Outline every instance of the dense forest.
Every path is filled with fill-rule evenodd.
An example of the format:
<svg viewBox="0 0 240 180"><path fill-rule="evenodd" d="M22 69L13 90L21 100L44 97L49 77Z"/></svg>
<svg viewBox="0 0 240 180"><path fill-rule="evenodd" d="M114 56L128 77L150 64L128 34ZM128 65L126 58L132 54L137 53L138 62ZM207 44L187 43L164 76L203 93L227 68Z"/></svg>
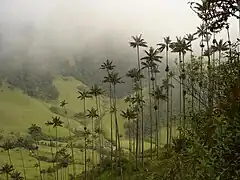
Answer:
<svg viewBox="0 0 240 180"><path fill-rule="evenodd" d="M23 93L28 99L27 104L32 101L36 104L41 101L41 106L51 111L52 118L44 119L44 126L35 123L34 116L24 133L18 132L5 133L5 128L0 133L0 159L2 152L7 157L6 161L0 161L0 179L41 179L70 180L80 179L89 180L126 179L137 180L141 179L162 180L170 179L175 180L222 180L231 179L236 180L240 178L240 39L230 39L231 25L228 20L232 18L240 20L240 0L199 0L187 4L202 22L194 33L188 33L175 39L169 36L164 37L162 41L155 45L148 44L142 33L132 37L128 47L133 49L133 54L130 58L136 61L121 60L120 55L115 62L113 52L108 59L97 61L92 61L91 57L85 56L81 58L76 57L71 60L53 60L45 65L35 61L19 63L7 59L0 62L0 71L1 93ZM70 88L72 82L79 82L74 92L66 93L69 98L73 96L81 105L81 109L77 111L69 99L62 99L62 84L67 84L65 88ZM198 53L193 50L193 42L199 42ZM227 37L216 38L221 33ZM29 109L25 113L32 113Z"/></svg>

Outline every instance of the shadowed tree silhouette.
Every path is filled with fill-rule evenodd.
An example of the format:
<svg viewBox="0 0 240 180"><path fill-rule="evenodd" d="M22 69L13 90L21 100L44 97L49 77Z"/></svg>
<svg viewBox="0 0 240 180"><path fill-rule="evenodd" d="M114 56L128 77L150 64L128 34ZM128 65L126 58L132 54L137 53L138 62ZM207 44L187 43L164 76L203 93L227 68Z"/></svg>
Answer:
<svg viewBox="0 0 240 180"><path fill-rule="evenodd" d="M157 86L154 91L153 91L151 95L155 97L154 98L157 100L155 102L158 104L154 107L158 109L158 120L157 118L155 122L156 130L156 143L157 155L157 159L159 156L159 138L160 140L160 144L161 142L161 136L159 136L161 133L161 131L159 135L159 129L160 113L160 100L164 100L165 101L167 100L167 96L164 94L163 93L163 89L158 86Z"/></svg>
<svg viewBox="0 0 240 180"><path fill-rule="evenodd" d="M72 157L73 173L74 176L76 176L76 171L75 160L74 156L73 143L71 132L70 122L68 117L67 112L66 105L69 104L65 101L67 100L64 100L60 102L60 108L61 106L64 110L68 125L69 138L70 142L71 151Z"/></svg>
<svg viewBox="0 0 240 180"><path fill-rule="evenodd" d="M86 128L86 123L87 125L86 120L86 99L91 98L92 98L92 96L90 92L91 91L84 90L82 91L78 91L79 95L77 98L81 100L83 100L83 106L84 110L83 108L84 114L84 125Z"/></svg>
<svg viewBox="0 0 240 180"><path fill-rule="evenodd" d="M168 36L164 38L164 43L156 44L161 47L159 47L159 51L162 52L165 50L166 50L166 66L165 70L166 74L166 81L169 82L169 49L171 44L171 40L169 36ZM168 135L169 137L169 102L167 99L166 103L167 119L167 144L169 144ZM166 91L166 96L169 97L169 86L167 86Z"/></svg>
<svg viewBox="0 0 240 180"><path fill-rule="evenodd" d="M99 116L97 112L97 108L96 110L93 106L89 111L89 109L87 110L88 112L86 116L91 119L92 123L92 132L91 133L93 137L94 129L95 129L94 122L94 118L98 118ZM92 158L94 164L94 142L92 139Z"/></svg>
<svg viewBox="0 0 240 180"><path fill-rule="evenodd" d="M12 180L23 180L24 178L21 174L21 172L15 171L12 173L11 172L11 176Z"/></svg>
<svg viewBox="0 0 240 180"><path fill-rule="evenodd" d="M129 42L130 46L131 47L135 49L136 48L137 57L138 69L139 73L141 71L140 54L139 49L140 51L140 47L147 47L147 42L142 38L142 34L138 35L140 36L132 36L133 41ZM144 162L143 164L144 158L144 119L143 104L139 104L139 105L141 109L141 129L142 135L141 133L142 139L142 165L144 168ZM142 90L143 86L142 85L142 81L140 77L139 82L139 86L140 86L139 90L141 97L142 99L143 97ZM139 119L138 118L136 123L138 128L139 126ZM136 160L137 165L138 167L138 160ZM137 150L136 148L136 154L138 154Z"/></svg>
<svg viewBox="0 0 240 180"><path fill-rule="evenodd" d="M10 156L10 150L15 148L15 142L12 141L8 139L6 140L5 140L2 146L2 148L6 151L7 151L9 162L12 166L11 154Z"/></svg>
<svg viewBox="0 0 240 180"><path fill-rule="evenodd" d="M144 69L146 68L148 73L148 79L149 101L149 105L150 123L150 134L151 132L150 139L150 156L152 160L153 142L153 131L152 114L152 103L151 92L154 88L155 85L152 78L154 77L152 69L158 64L156 63L161 63L160 58L161 60L162 56L159 56L159 52L158 50L153 48L154 47L150 47L148 52L145 49L145 53L147 55L141 58L142 62L141 63L143 67L141 68ZM152 85L152 90L151 89L151 81L153 82Z"/></svg>
<svg viewBox="0 0 240 180"><path fill-rule="evenodd" d="M25 165L22 152L22 148L26 147L25 146L23 137L19 137L17 140L16 145L17 143L17 145L20 149L20 153L22 165L23 169L24 177L25 180L27 179L26 176L26 172Z"/></svg>
<svg viewBox="0 0 240 180"><path fill-rule="evenodd" d="M52 117L52 121L47 121L47 123L44 123L48 126L53 126L51 127L55 128L55 135L56 141L55 145L56 143L55 149L56 147L56 153L58 150L58 142L57 144L58 140L58 127L62 127L63 126L63 122L59 119L61 118L56 116L54 117ZM56 170L56 177L58 180L58 170Z"/></svg>
<svg viewBox="0 0 240 180"><path fill-rule="evenodd" d="M14 170L13 165L9 164L5 163L7 164L2 165L0 169L0 174L5 174L7 180L9 179L9 177Z"/></svg>

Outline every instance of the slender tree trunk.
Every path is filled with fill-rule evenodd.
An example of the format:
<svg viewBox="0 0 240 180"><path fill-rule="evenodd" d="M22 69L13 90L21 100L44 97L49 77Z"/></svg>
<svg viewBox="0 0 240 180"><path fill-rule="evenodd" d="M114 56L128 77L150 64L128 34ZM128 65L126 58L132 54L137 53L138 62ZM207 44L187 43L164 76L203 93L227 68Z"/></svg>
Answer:
<svg viewBox="0 0 240 180"><path fill-rule="evenodd" d="M73 172L74 178L76 175L76 170L75 161L74 154L73 143L72 139L71 132L70 122L68 117L66 108L64 106L64 109L66 117L68 123L68 127L69 135L70 143L72 158Z"/></svg>
<svg viewBox="0 0 240 180"><path fill-rule="evenodd" d="M51 137L50 139L50 147L51 151L52 161L53 168L55 168L54 157L53 149L52 144L53 144L52 139ZM54 170L54 179L56 180L56 173ZM50 132L50 127L49 130Z"/></svg>
<svg viewBox="0 0 240 180"><path fill-rule="evenodd" d="M92 160L93 164L91 165L94 165L94 158L95 160L94 155L94 140L93 136L94 132L94 123L93 116L91 120L92 122Z"/></svg>
<svg viewBox="0 0 240 180"><path fill-rule="evenodd" d="M114 83L113 87L114 93L114 108L115 112L114 110L115 118L115 123L116 129L117 141L116 148L118 145L118 157L119 157L118 161L117 160L116 158L116 163L117 161L118 163L119 161L121 176L121 180L123 180L123 175L121 161L121 152L120 137L118 123L117 117L117 113L116 98L116 88Z"/></svg>
<svg viewBox="0 0 240 180"><path fill-rule="evenodd" d="M183 52L183 59L181 60L183 60L182 64L183 62L182 73L183 74L182 81L183 86L182 90L184 91L182 91L183 95L182 93L183 97L183 127L186 128L186 91L185 87L186 83L185 82L186 78L185 67L185 55Z"/></svg>
<svg viewBox="0 0 240 180"><path fill-rule="evenodd" d="M153 132L152 127L153 129L152 120L152 105L151 98L152 100L151 95L151 85L150 80L151 82L150 71L148 67L148 76L149 80L148 80L149 96L149 107L150 123L150 158L152 161L152 157L153 143Z"/></svg>
<svg viewBox="0 0 240 180"><path fill-rule="evenodd" d="M207 55L208 59L208 82L209 80L208 85L208 104L210 113L212 112L213 104L213 96L212 92L213 93L212 78L212 72L211 59L210 52L209 39L207 39L207 45L208 57Z"/></svg>
<svg viewBox="0 0 240 180"><path fill-rule="evenodd" d="M13 165L12 162L10 152L9 148L7 151L8 155L9 162L12 166Z"/></svg>
<svg viewBox="0 0 240 180"><path fill-rule="evenodd" d="M44 179L42 178L41 169L42 171L41 166L41 162L39 158L39 150L38 148L37 151L37 155L38 159L37 157L39 168L39 170L40 180ZM39 149L39 142L37 140L36 143Z"/></svg>
<svg viewBox="0 0 240 180"><path fill-rule="evenodd" d="M87 180L87 152L86 154L87 150L87 138L86 131L88 130L85 130L84 145L84 179ZM86 98L83 99L84 113L84 126L87 127L86 118Z"/></svg>
<svg viewBox="0 0 240 180"><path fill-rule="evenodd" d="M173 122L172 123L173 119L173 98L172 100L173 92L172 88L171 86L170 95L170 99L171 103L170 108L171 109L170 114L170 142L169 140L170 144L170 148L171 147L172 141L172 130L173 126L172 128ZM172 83L172 76L170 79L171 82L170 82L172 86L173 81Z"/></svg>
<svg viewBox="0 0 240 180"><path fill-rule="evenodd" d="M23 157L22 150L20 147L20 153L21 159L23 170L24 175L24 179L27 180L26 173L26 171Z"/></svg>
<svg viewBox="0 0 240 180"><path fill-rule="evenodd" d="M179 109L180 115L180 126L182 126L182 76L181 78L182 71L181 73L182 69L181 66L182 62L181 57L181 52L179 52L179 66L180 70L178 71L180 71L180 75L179 76L180 80L179 95L179 99L180 97L179 102L180 103L179 105L180 111ZM180 136L182 133L183 132L180 132Z"/></svg>
<svg viewBox="0 0 240 180"><path fill-rule="evenodd" d="M101 138L103 138L101 133L102 131L102 123L101 110L101 106L100 95L98 99L99 111L99 115L100 127L99 138L100 148L99 146L100 154L99 158L100 157L99 159L100 161L100 171L101 173L102 165L102 143L103 139ZM100 177L100 180L101 180L101 175L100 175L99 179Z"/></svg>
<svg viewBox="0 0 240 180"><path fill-rule="evenodd" d="M200 66L200 83L199 86L200 84L199 89L199 112L201 109L201 96L202 92L203 78L203 60L204 48L202 45L201 50L201 57L200 61L201 59ZM202 35L202 39L201 42L203 46L203 38L204 38Z"/></svg>
<svg viewBox="0 0 240 180"><path fill-rule="evenodd" d="M166 70L165 68L166 73L167 87L167 98L166 105L167 107L166 106L167 116L167 151L169 148L169 140L170 142L169 135L169 72L168 57L168 46L167 44L166 57Z"/></svg>
<svg viewBox="0 0 240 180"><path fill-rule="evenodd" d="M84 153L84 179L87 180L87 150L86 152L87 147L87 143L86 140L87 141L85 136L85 142Z"/></svg>
<svg viewBox="0 0 240 180"><path fill-rule="evenodd" d="M191 80L192 94L191 101L191 105L192 117L194 114L194 84L193 69L193 56L192 47L192 43L190 49L191 47L191 56L190 54L191 58L190 56L191 60Z"/></svg>
<svg viewBox="0 0 240 180"><path fill-rule="evenodd" d="M58 150L58 144L57 143L58 139L57 126L56 129L56 133L55 131L56 135L56 154ZM57 180L58 180L58 168L56 166L56 176ZM41 178L41 180L42 180L42 179Z"/></svg>
<svg viewBox="0 0 240 180"><path fill-rule="evenodd" d="M111 111L112 107L112 87L111 83L109 83L109 87L110 97L110 108L109 106L110 110L110 119L111 123L110 127L111 125L111 131L110 129L111 133L110 131L111 135L111 162L113 162L113 116ZM110 174L113 174L113 163L111 163L111 167L112 173ZM109 72L108 73L109 75Z"/></svg>
<svg viewBox="0 0 240 180"><path fill-rule="evenodd" d="M131 131L131 124L130 126L131 122L129 118L128 117L128 122L129 128L128 132L129 146L129 155L128 159L129 157L128 166L129 166L128 171L128 179L130 180L130 175L131 177L130 172L131 174L130 170L131 156L131 150L132 152L131 148L132 150L131 146L132 148L131 141L131 133L130 135Z"/></svg>
<svg viewBox="0 0 240 180"><path fill-rule="evenodd" d="M158 106L158 101L160 101L155 99L155 107L156 105L157 109L155 109L155 118L156 132L156 140L155 145L156 143L156 148L157 158L159 158L159 142L158 138L159 134L158 127L158 111L159 107Z"/></svg>
<svg viewBox="0 0 240 180"><path fill-rule="evenodd" d="M142 147L141 145L142 151L142 166L144 169L144 115L143 102L140 103L141 115L141 133L142 133L141 135ZM139 50L139 46L137 46L137 53L138 65L138 69L139 73L141 71L140 56ZM142 87L142 82L141 77L139 81L140 85L140 95L142 100L143 98L143 94L142 90L143 86ZM137 119L137 129L139 125L139 119ZM140 136L138 133L137 132L137 136ZM141 139L139 138L138 138L139 140ZM139 132L139 129L138 130Z"/></svg>

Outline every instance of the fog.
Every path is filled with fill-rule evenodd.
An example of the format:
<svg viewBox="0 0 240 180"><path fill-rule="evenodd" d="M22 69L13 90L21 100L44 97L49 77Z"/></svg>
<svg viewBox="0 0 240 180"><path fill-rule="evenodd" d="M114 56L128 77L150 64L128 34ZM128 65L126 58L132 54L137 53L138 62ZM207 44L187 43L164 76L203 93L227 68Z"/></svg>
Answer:
<svg viewBox="0 0 240 180"><path fill-rule="evenodd" d="M136 35L142 33L144 38L149 44L153 46L162 41L164 36L171 36L172 40L177 36L183 36L187 33L192 33L196 31L196 28L201 22L189 7L188 0L92 0L1 0L0 3L0 55L1 59L11 57L19 59L26 58L38 60L50 59L54 57L63 58L72 58L76 56L90 55L93 54L99 59L107 57L112 51L129 54L133 51L128 44L132 35ZM231 20L232 24L231 29L231 37L237 37L238 31L238 26L236 20ZM198 42L193 48L198 48ZM217 36L223 36L224 32Z"/></svg>

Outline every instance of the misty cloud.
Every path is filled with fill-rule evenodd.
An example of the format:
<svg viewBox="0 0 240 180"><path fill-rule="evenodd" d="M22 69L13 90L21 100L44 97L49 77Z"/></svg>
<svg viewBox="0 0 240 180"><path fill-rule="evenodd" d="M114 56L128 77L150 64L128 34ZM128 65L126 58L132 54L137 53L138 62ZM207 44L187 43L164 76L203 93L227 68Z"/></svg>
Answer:
<svg viewBox="0 0 240 180"><path fill-rule="evenodd" d="M54 57L63 57L67 58L86 53L98 54L102 59L112 50L129 53L132 51L128 47L128 42L131 36L136 34L143 33L145 39L149 44L154 46L161 41L164 36L171 36L173 39L176 36L183 36L187 33L192 33L196 31L196 27L201 23L200 21L187 4L188 0L100 0L69 0L8 0L1 0L0 5L0 28L2 43L1 57L4 57L8 55L21 57L27 56L34 59L42 59ZM234 23L231 31L232 37L237 37L237 23Z"/></svg>

